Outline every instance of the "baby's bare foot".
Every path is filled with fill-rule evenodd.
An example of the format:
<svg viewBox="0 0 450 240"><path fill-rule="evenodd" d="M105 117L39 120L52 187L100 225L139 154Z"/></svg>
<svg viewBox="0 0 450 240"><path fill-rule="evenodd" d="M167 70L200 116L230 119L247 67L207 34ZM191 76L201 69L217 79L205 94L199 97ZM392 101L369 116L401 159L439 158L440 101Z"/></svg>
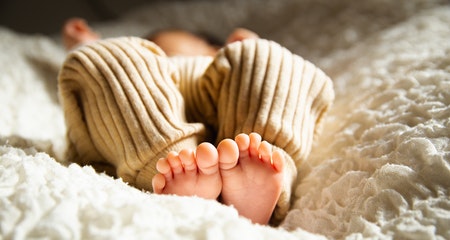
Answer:
<svg viewBox="0 0 450 240"><path fill-rule="evenodd" d="M261 142L261 135L254 133L249 135L243 134L236 136L235 141L239 149L239 158L234 162L229 160L226 164L220 163L220 169L223 187L221 195L223 203L229 205L233 205L241 215L250 219L255 223L267 224L270 218L281 193L284 159L280 152L276 151L272 153L272 146L266 141ZM219 147L219 158L221 158L221 152Z"/></svg>
<svg viewBox="0 0 450 240"><path fill-rule="evenodd" d="M185 149L179 152L178 154L174 152L169 153L167 157L159 160L156 165L157 169L160 173L154 176L152 183L154 192L160 194L175 194L181 196L196 196L208 199L217 199L222 189L222 183L219 170L219 159L217 149L212 145L208 143L202 143L197 148L195 153L191 150Z"/></svg>

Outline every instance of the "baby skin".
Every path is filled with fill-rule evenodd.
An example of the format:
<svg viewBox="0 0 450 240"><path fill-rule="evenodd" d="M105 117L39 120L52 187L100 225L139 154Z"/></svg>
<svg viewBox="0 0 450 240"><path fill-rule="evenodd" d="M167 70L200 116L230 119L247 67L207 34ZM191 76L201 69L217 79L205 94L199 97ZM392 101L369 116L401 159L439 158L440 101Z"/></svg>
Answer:
<svg viewBox="0 0 450 240"><path fill-rule="evenodd" d="M154 192L158 194L174 194L182 196L196 196L208 199L219 199L224 204L234 206L241 215L258 224L267 224L270 218L281 193L284 161L283 155L278 151L272 151L272 145L262 140L260 135L256 133L237 135L234 140L228 139L221 140L216 149L211 143L202 143L195 150L183 149L178 153L172 152L165 158L160 159L157 163L158 174L152 180Z"/></svg>

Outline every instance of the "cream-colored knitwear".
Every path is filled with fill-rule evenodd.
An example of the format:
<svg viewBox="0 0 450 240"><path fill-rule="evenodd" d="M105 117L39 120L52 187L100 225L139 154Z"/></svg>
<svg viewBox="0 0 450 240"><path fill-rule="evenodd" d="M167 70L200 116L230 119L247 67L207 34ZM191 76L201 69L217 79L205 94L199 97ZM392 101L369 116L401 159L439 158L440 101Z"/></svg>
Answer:
<svg viewBox="0 0 450 240"><path fill-rule="evenodd" d="M116 171L117 176L139 188L151 190L151 180L156 171L156 161L172 150L178 151L183 148L194 148L204 139L204 125L187 123L185 117L184 101L175 84L173 78L176 74L175 69L158 46L148 41L132 37L125 37L100 41L81 47L70 53L64 63L59 76L59 90L68 130L69 156L75 162L97 166L110 163Z"/></svg>
<svg viewBox="0 0 450 240"><path fill-rule="evenodd" d="M227 45L217 55L212 63L201 78L181 89L186 102L188 111L196 121L201 121L216 130L216 142L226 138L232 138L240 133L257 132L267 141L284 152L286 160L284 188L272 220L276 222L284 217L288 210L292 184L296 176L298 167L302 160L306 159L311 150L314 135L318 132L320 119L330 106L334 99L334 93L332 81L318 68L311 63L290 52L285 48L274 42L260 39L256 40L252 39Z"/></svg>
<svg viewBox="0 0 450 240"><path fill-rule="evenodd" d="M286 159L283 190L272 220L276 222L284 217L289 207L292 186L297 174L297 167L309 154L319 121L335 98L331 80L318 68L274 42L263 40L247 40L230 44L221 50L214 59L201 57L189 58L167 58L153 43L137 38L119 38L101 41L80 48L69 55L60 73L60 89L74 160L84 164L108 163L115 167L118 176L140 188L151 190L151 179L155 173L155 162L170 150L179 150L185 147L193 148L201 141L213 136L212 140L216 143L225 138L233 138L240 133L256 132L283 152Z"/></svg>

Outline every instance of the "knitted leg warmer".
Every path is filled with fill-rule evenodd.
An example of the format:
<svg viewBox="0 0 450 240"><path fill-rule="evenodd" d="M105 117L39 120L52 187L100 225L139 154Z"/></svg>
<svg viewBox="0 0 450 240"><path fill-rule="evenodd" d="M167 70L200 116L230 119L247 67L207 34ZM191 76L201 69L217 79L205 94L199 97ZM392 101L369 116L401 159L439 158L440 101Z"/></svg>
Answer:
<svg viewBox="0 0 450 240"><path fill-rule="evenodd" d="M285 153L286 162L284 189L277 206L276 213L273 219L280 219L287 213L292 185L297 173L296 168L307 157L311 150L314 135L317 131L320 120L331 104L334 98L334 93L331 80L319 69L311 63L292 53L274 42L259 39L233 43L221 50L202 78L197 81L197 92L187 96L186 101L189 110L197 120L202 120L217 130L217 141L227 138L233 138L240 133L257 132L266 140Z"/></svg>
<svg viewBox="0 0 450 240"><path fill-rule="evenodd" d="M59 76L59 89L68 131L69 155L73 160L82 164L102 165L110 163L116 171L117 176L139 188L151 190L151 180L156 172L156 161L172 150L178 151L183 148L195 148L199 142L203 140L204 128L202 124L186 123L184 101L174 82L174 70L169 61L158 47L152 43L138 38L131 37L105 40L99 41L79 48L69 54L63 66Z"/></svg>

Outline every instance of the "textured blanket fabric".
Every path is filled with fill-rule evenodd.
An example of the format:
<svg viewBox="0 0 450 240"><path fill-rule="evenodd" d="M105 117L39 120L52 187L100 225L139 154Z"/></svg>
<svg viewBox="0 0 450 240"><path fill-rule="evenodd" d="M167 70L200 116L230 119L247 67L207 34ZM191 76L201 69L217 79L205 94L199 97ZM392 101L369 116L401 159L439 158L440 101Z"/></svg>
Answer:
<svg viewBox="0 0 450 240"><path fill-rule="evenodd" d="M94 172L91 168L65 164L63 159L65 127L56 94L56 75L65 53L57 44L47 37L18 35L6 29L0 29L0 139L4 146L0 146L0 234L3 239L18 239L47 237L55 239L143 239L147 238L184 239L309 239L342 238L450 239L450 58L450 9L448 2L418 0L398 1L313 1L275 0L262 4L250 1L185 2L177 4L164 3L134 12L121 21L96 26L102 35L140 34L167 26L176 26L207 31L223 36L235 26L250 27L266 38L275 40L322 68L334 81L336 96L335 103L323 123L322 133L314 144L309 159L299 166L299 181L294 187L293 206L279 228L257 226L240 217L233 208L197 198L154 195L136 190L120 181Z"/></svg>
<svg viewBox="0 0 450 240"><path fill-rule="evenodd" d="M81 168L79 165L73 164L67 167L60 165L44 153L32 153L8 147L0 147L0 179L1 183L0 194L1 198L0 207L1 236L5 239L169 239L292 239L316 237L301 230L290 232L251 224L248 220L238 217L236 210L213 201L194 198L154 195L140 191L108 176L98 174L90 167Z"/></svg>

